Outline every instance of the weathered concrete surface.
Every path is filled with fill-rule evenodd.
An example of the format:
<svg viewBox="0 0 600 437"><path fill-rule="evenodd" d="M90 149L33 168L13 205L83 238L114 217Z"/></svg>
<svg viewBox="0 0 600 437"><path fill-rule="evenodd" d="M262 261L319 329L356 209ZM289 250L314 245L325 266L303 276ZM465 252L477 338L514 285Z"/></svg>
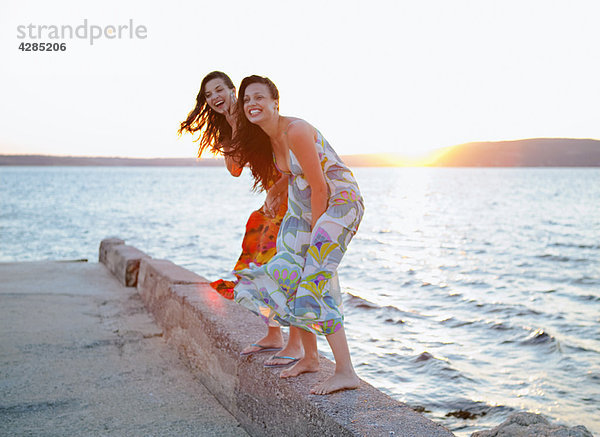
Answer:
<svg viewBox="0 0 600 437"><path fill-rule="evenodd" d="M247 436L237 422L193 375L173 350L165 344L161 329L155 325L145 309L135 289L123 287L101 264L89 263L32 262L28 263L0 263L0 434L4 436Z"/></svg>
<svg viewBox="0 0 600 437"><path fill-rule="evenodd" d="M471 437L593 437L592 433L590 432L582 425L571 427L560 425L552 425L542 416L534 413L520 412L512 415L504 422L491 430L481 431L473 433Z"/></svg>
<svg viewBox="0 0 600 437"><path fill-rule="evenodd" d="M101 241L99 252L99 259L113 274L119 281L122 284L129 287L136 287L141 259L151 258L143 252L132 246L125 245L123 240L112 238Z"/></svg>
<svg viewBox="0 0 600 437"><path fill-rule="evenodd" d="M124 240L117 238L113 237L111 238L107 238L102 240L100 244L99 251L99 262L106 265L107 263L107 253L110 248L115 245L120 245L125 244Z"/></svg>
<svg viewBox="0 0 600 437"><path fill-rule="evenodd" d="M327 396L316 396L309 393L310 388L333 373L334 364L321 356L321 371L316 374L304 374L297 378L283 380L279 378L279 369L267 369L262 366L269 354L240 357L242 348L264 335L265 326L257 317L234 303L223 298L209 287L207 280L167 261L142 259L137 287L143 300L164 330L166 339L180 350L203 383L240 422L252 436L366 436L425 437L452 436L451 432L362 381L358 390L335 393Z"/></svg>

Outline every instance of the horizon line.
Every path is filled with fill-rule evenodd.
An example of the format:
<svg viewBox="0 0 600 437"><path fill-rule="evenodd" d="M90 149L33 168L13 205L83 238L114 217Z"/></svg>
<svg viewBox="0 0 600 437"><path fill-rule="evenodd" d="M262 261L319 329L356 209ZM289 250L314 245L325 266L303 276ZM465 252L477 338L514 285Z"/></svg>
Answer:
<svg viewBox="0 0 600 437"><path fill-rule="evenodd" d="M90 155L74 155L54 154L32 153L6 153L0 151L0 156L23 156L31 157L35 156L65 158L90 158L113 159L138 159L142 160L159 159L184 159L207 160L217 160L223 158L218 156L210 157L178 156L172 157L160 156L148 157L126 156ZM431 149L421 153L417 156L429 156L448 149L469 144L482 143L492 143L513 142L535 140L585 140L600 141L600 139L585 137L533 137L527 138L504 140L486 140L470 141L447 146L442 146ZM415 154L403 154L400 152L375 152L373 153L361 153L339 154L346 157L357 156L392 155L399 157L397 158L410 159L409 156Z"/></svg>

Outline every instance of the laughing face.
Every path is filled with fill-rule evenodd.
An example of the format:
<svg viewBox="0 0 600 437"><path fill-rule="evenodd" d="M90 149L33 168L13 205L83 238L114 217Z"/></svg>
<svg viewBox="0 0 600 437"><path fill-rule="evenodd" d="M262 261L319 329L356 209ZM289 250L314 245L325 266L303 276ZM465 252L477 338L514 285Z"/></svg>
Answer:
<svg viewBox="0 0 600 437"><path fill-rule="evenodd" d="M222 78L216 78L207 82L205 86L204 93L208 106L213 110L221 114L225 114L229 112L230 107L234 104L235 94L235 90L231 89L227 86Z"/></svg>
<svg viewBox="0 0 600 437"><path fill-rule="evenodd" d="M273 98L267 86L261 83L252 83L246 87L244 95L244 114L251 123L257 124L270 119L278 114L278 101Z"/></svg>

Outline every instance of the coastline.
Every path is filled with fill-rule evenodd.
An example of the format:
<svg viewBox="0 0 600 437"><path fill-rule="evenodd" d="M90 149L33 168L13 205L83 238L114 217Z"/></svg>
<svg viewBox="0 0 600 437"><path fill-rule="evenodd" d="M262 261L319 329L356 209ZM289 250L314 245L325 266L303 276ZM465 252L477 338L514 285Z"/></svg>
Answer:
<svg viewBox="0 0 600 437"><path fill-rule="evenodd" d="M600 167L600 140L567 138L533 138L520 140L485 142L474 142L439 148L417 157L403 155L401 145L397 153L374 153L341 155L342 160L350 167ZM9 155L0 153L0 166L168 166L205 167L224 166L223 159L219 157L203 158L146 158L87 156L66 156L31 154Z"/></svg>

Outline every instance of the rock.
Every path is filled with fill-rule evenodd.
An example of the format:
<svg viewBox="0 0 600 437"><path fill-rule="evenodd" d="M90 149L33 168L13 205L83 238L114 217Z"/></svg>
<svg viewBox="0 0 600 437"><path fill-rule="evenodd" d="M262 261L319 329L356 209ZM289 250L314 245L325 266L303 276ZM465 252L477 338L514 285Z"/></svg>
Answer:
<svg viewBox="0 0 600 437"><path fill-rule="evenodd" d="M524 412L520 412L511 415L506 421L491 430L483 431L479 431L472 434L471 437L594 437L583 425L575 426L570 428L563 425L551 425L548 420L542 416L537 414Z"/></svg>

